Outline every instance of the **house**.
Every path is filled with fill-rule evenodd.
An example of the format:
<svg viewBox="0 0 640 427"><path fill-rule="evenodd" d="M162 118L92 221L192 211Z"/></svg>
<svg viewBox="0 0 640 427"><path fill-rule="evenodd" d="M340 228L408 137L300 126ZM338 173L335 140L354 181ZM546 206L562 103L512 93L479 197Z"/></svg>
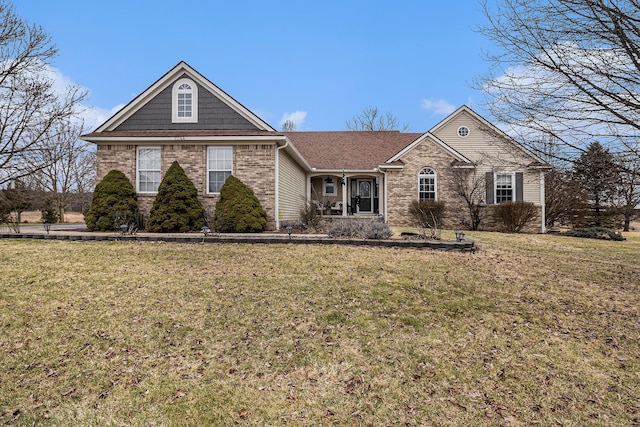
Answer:
<svg viewBox="0 0 640 427"><path fill-rule="evenodd" d="M404 133L396 131L364 132L279 132L184 62L180 62L93 132L82 136L97 145L97 180L102 179L110 170L117 169L126 174L137 190L140 210L147 217L163 174L174 160L178 161L197 188L203 207L212 213L222 184L232 174L251 187L267 213L270 228L279 228L283 221L298 219L301 209L308 203L314 203L323 214L337 216L381 217L391 225L411 225L407 207L414 200L443 200L447 205L449 225L458 225L468 214L468 207L458 193L461 181L466 187L482 182L482 190L475 193L475 200L482 198L487 207L508 200L532 201L540 210L535 229L544 232L544 172L549 168L543 161L519 145L468 107L461 107L425 133Z"/></svg>

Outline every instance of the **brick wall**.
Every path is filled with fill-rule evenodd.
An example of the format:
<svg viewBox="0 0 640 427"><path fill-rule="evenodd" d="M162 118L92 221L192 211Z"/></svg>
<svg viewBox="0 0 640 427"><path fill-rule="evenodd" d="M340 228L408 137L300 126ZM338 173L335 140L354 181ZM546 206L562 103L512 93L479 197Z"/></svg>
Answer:
<svg viewBox="0 0 640 427"><path fill-rule="evenodd" d="M272 230L275 226L275 197L274 193L275 185L275 144L235 144L234 149L233 174L252 189L263 207L267 211L268 227ZM212 215L219 197L217 194L207 194L206 181L206 172L207 146L196 144L152 144L161 147L162 174L168 169L173 161L177 160L197 189L200 201L207 212ZM101 180L108 172L115 169L123 172L129 179L135 189L136 183L136 145L116 144L108 145L98 145L97 180ZM147 220L156 194L138 194L138 205L141 213Z"/></svg>
<svg viewBox="0 0 640 427"><path fill-rule="evenodd" d="M451 164L453 157L431 141L426 141L401 158L405 165L403 169L389 171L387 175L388 207L387 211L389 224L393 226L413 226L414 224L408 213L409 206L414 200L418 200L418 172L425 167L429 167L436 171L437 191L437 200L445 202L447 211L445 221L445 227L453 227L459 224L458 216L464 211L464 205L458 196L454 195L450 188L454 178Z"/></svg>

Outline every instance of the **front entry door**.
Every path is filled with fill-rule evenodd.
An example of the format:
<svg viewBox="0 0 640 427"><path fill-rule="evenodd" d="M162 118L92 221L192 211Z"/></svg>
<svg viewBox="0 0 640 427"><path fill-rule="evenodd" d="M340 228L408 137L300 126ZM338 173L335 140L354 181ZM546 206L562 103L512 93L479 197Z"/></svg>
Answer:
<svg viewBox="0 0 640 427"><path fill-rule="evenodd" d="M369 179L363 179L358 181L357 190L359 198L359 204L357 208L358 213L373 213L373 181Z"/></svg>

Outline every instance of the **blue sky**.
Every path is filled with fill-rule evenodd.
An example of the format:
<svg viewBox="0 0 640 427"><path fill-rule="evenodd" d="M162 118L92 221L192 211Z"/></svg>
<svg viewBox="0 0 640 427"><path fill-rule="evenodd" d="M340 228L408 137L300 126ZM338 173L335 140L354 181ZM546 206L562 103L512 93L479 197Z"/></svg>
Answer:
<svg viewBox="0 0 640 427"><path fill-rule="evenodd" d="M162 1L14 0L16 13L28 21L42 26L59 49L54 65L63 77L89 90L88 104L94 107L95 120L104 120L115 109L127 103L183 59L210 80L277 129L285 115L297 112L298 130L343 130L346 122L370 105L384 112L391 112L413 132L426 131L460 105L467 104L482 114L482 93L469 88L470 80L487 70L488 64L482 60L481 51L491 47L474 29L486 22L477 0L459 0L450 2L420 1L344 1L325 0L321 2L267 1Z"/></svg>

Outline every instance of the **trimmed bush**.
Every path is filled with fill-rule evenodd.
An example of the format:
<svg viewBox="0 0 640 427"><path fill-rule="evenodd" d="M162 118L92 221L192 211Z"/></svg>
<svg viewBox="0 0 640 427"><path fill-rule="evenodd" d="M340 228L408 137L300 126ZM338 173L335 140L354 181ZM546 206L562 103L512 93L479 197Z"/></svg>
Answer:
<svg viewBox="0 0 640 427"><path fill-rule="evenodd" d="M328 235L335 238L341 237L371 239L384 240L390 238L393 234L388 224L379 221L371 220L352 220L348 221L336 221L332 222L327 232Z"/></svg>
<svg viewBox="0 0 640 427"><path fill-rule="evenodd" d="M494 212L496 222L501 223L505 231L511 233L519 233L537 217L538 213L538 209L533 203L521 201L512 202L508 201L495 205Z"/></svg>
<svg viewBox="0 0 640 427"><path fill-rule="evenodd" d="M446 210L446 204L442 201L422 201L414 200L409 207L409 214L415 226L420 229L422 236L438 239L439 238L439 234L438 230L442 229L443 220Z"/></svg>
<svg viewBox="0 0 640 427"><path fill-rule="evenodd" d="M588 238L605 240L622 241L626 240L622 235L606 228L600 227L593 227L591 228L583 228L570 230L564 233L564 235L572 237Z"/></svg>
<svg viewBox="0 0 640 427"><path fill-rule="evenodd" d="M147 230L153 232L180 232L199 231L205 224L205 212L197 196L197 190L178 162L174 161L166 173L161 182L146 225Z"/></svg>
<svg viewBox="0 0 640 427"><path fill-rule="evenodd" d="M265 230L267 226L267 215L265 210L261 206L259 201L251 189L234 176L230 176L223 185L220 192L220 198L216 204L214 215L214 222L216 230L220 232L261 232Z"/></svg>
<svg viewBox="0 0 640 427"><path fill-rule="evenodd" d="M138 218L137 194L127 177L120 171L116 170L112 170L97 184L93 194L91 207L84 216L87 228L91 231L108 231L119 230L120 224L115 224L116 217L134 218Z"/></svg>

